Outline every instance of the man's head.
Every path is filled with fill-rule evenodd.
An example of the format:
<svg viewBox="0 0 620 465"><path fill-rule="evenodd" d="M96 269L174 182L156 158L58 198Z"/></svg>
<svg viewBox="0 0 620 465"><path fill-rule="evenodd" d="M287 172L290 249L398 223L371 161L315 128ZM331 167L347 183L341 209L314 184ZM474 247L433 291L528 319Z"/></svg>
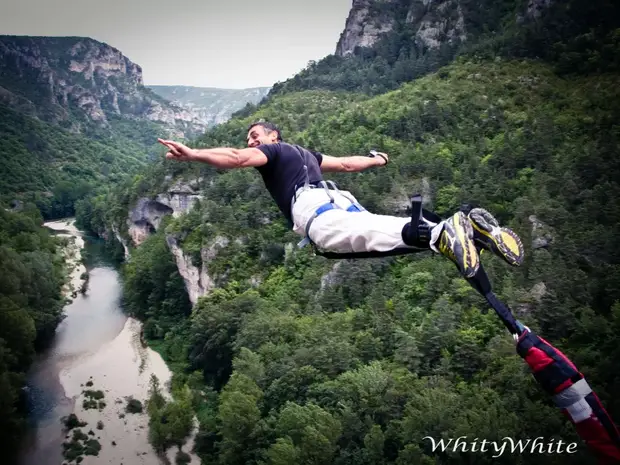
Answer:
<svg viewBox="0 0 620 465"><path fill-rule="evenodd" d="M251 124L248 129L247 138L248 147L255 147L262 144L273 144L282 141L280 130L272 123L263 121L259 121Z"/></svg>

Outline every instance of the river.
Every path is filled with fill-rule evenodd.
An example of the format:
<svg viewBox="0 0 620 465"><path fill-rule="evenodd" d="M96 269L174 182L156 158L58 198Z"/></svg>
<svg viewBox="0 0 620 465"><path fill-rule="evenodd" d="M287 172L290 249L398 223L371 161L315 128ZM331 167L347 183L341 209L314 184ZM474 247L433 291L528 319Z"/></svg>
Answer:
<svg viewBox="0 0 620 465"><path fill-rule="evenodd" d="M76 288L81 282L80 277L84 271L77 263L81 245L87 252L86 270L89 276L87 291L83 294L78 292L72 302L64 308L65 318L58 327L52 345L44 352L39 354L29 371L26 390L28 401L31 430L25 441L19 465L60 465L68 460L63 460L63 444L68 434L63 428L61 419L73 413L88 424L80 429L91 439L96 439L101 445L99 455L83 455L81 465L112 463L118 465L156 464L160 462L148 441L148 416L145 412L132 414L125 411L130 396L144 403L147 398L151 373L158 377L162 386L169 382L170 373L161 356L144 345L140 338L141 323L124 314L121 308L122 287L118 270L106 257L100 242L80 235L69 221L45 224L60 233L72 237L76 245L70 254L76 266L71 280ZM104 394L105 407L84 409L84 390L101 390Z"/></svg>

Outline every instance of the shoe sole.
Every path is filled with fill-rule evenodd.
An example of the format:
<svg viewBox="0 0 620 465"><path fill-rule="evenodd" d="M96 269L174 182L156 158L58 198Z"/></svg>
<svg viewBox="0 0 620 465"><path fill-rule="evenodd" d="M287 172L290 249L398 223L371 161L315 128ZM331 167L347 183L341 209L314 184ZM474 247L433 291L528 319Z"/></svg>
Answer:
<svg viewBox="0 0 620 465"><path fill-rule="evenodd" d="M498 222L495 219L487 210L483 210L490 218L487 218L482 214L475 212L470 213L471 222L470 223L475 230L491 240L500 253L508 263L514 266L519 266L523 263L524 251L522 243L518 235L508 228L500 227Z"/></svg>
<svg viewBox="0 0 620 465"><path fill-rule="evenodd" d="M470 278L475 275L479 268L478 252L473 241L474 231L471 223L464 213L463 214L458 215L458 224L455 222L455 230L458 240L462 246L463 251L463 255L462 259L463 267L462 271L465 277Z"/></svg>

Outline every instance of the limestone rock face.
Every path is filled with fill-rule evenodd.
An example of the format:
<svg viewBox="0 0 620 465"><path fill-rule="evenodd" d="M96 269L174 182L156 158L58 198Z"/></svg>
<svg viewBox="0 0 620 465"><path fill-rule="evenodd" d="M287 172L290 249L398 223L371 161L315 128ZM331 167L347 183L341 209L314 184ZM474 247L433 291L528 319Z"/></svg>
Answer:
<svg viewBox="0 0 620 465"><path fill-rule="evenodd" d="M552 229L547 225L541 221L534 215L530 215L528 218L532 226L532 248L535 249L546 248L553 243L554 239L554 235Z"/></svg>
<svg viewBox="0 0 620 465"><path fill-rule="evenodd" d="M374 0L354 0L346 22L345 28L341 35L336 48L336 55L345 56L353 52L356 47L368 47L374 44L381 34L391 31L395 24L396 19L389 14L380 15L372 8L379 3L396 3L396 0L389 0L382 2L377 2Z"/></svg>
<svg viewBox="0 0 620 465"><path fill-rule="evenodd" d="M151 121L163 124L173 134L181 136L192 136L203 132L207 126L198 116L188 109L173 104L144 87L141 67L130 60L114 47L85 37L54 37L0 36L0 102L14 106L28 114L70 129L75 132L81 132L84 126L107 127L114 118Z"/></svg>
<svg viewBox="0 0 620 465"><path fill-rule="evenodd" d="M463 10L458 0L354 0L342 34L336 48L336 56L346 56L354 52L356 47L370 47L384 35L401 27L406 27L415 31L414 40L423 49L438 49L442 44L447 43L452 45L466 40L465 20Z"/></svg>

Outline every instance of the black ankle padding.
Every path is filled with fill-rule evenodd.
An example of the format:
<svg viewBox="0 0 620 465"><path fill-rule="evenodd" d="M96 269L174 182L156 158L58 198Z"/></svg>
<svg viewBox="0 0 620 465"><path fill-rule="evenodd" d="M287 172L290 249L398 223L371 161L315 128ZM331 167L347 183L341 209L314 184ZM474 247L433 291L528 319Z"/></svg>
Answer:
<svg viewBox="0 0 620 465"><path fill-rule="evenodd" d="M411 223L406 223L408 224L405 224L401 232L401 237L404 243L411 246L412 239L410 231L411 229Z"/></svg>
<svg viewBox="0 0 620 465"><path fill-rule="evenodd" d="M426 242L430 242L431 236L431 229L429 225L425 223L420 223L418 226L417 235L419 240Z"/></svg>
<svg viewBox="0 0 620 465"><path fill-rule="evenodd" d="M426 225L420 225L423 227L413 228L410 223L407 223L403 228L401 232L401 236L405 244L409 246L418 247L428 247L430 240L430 228Z"/></svg>

